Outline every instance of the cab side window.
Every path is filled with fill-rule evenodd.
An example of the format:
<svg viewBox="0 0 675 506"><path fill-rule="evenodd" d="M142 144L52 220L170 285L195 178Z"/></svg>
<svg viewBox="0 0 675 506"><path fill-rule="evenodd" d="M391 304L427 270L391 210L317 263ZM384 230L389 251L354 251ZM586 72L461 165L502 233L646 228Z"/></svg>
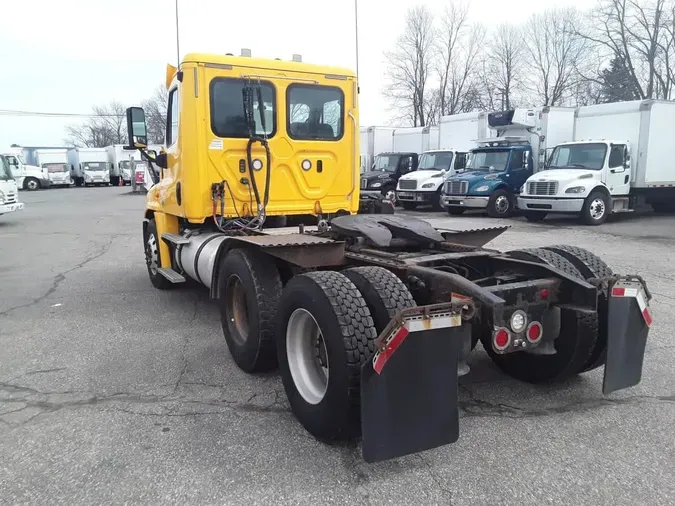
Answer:
<svg viewBox="0 0 675 506"><path fill-rule="evenodd" d="M523 151L512 151L509 163L509 171L515 170L523 168Z"/></svg>
<svg viewBox="0 0 675 506"><path fill-rule="evenodd" d="M463 170L466 166L467 157L467 153L457 153L455 158L455 162L454 167L456 171Z"/></svg>
<svg viewBox="0 0 675 506"><path fill-rule="evenodd" d="M178 88L174 88L169 94L167 112L168 110L167 118L166 141L166 146L168 147L172 145L176 142L178 137L179 115L179 97Z"/></svg>
<svg viewBox="0 0 675 506"><path fill-rule="evenodd" d="M623 167L624 159L625 145L613 145L610 152L609 159L609 167L610 169Z"/></svg>
<svg viewBox="0 0 675 506"><path fill-rule="evenodd" d="M18 166L18 164L16 158L13 156L6 156L8 164L14 166Z"/></svg>

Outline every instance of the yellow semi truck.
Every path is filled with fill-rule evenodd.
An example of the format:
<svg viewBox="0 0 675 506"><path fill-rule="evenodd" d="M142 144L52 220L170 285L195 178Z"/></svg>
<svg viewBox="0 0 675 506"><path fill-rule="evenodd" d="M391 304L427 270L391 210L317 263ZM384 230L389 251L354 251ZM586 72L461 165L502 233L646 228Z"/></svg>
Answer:
<svg viewBox="0 0 675 506"><path fill-rule="evenodd" d="M127 112L130 146L158 168L157 181L148 193L143 223L143 242L150 281L159 289L168 289L192 279L206 286L220 308L224 337L235 363L249 373L279 369L291 409L303 426L319 440L332 441L362 435L364 460L374 462L452 443L459 437L458 376L468 373L467 356L479 340L497 366L511 376L534 383L562 380L604 365L604 393L638 384L651 318L647 286L640 277L615 275L601 259L581 248L557 246L504 253L482 247L508 227L462 231L433 229L426 221L393 214L360 214L358 93L356 77L350 70L286 61L222 55L188 54L177 68L167 66L168 110L166 144L161 153L148 151L144 110L131 107ZM303 221L296 229L268 227L281 216Z"/></svg>

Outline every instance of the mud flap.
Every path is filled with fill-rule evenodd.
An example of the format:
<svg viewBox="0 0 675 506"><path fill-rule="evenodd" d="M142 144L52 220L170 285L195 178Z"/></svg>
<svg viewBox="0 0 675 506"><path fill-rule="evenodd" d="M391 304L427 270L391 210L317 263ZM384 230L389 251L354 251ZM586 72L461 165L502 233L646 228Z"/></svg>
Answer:
<svg viewBox="0 0 675 506"><path fill-rule="evenodd" d="M434 448L455 442L459 435L458 392L458 380L457 367L463 343L471 336L471 325L463 324L459 316L452 316L452 322L446 326L441 320L435 324L412 322L391 332L384 351L362 366L361 404L363 447L362 451L364 460L370 463L398 457Z"/></svg>
<svg viewBox="0 0 675 506"><path fill-rule="evenodd" d="M642 368L646 343L652 319L648 303L648 297L641 280L620 280L610 287L607 316L608 320L607 327L608 332L607 353L603 384L603 394L607 395L612 392L637 385L641 381Z"/></svg>

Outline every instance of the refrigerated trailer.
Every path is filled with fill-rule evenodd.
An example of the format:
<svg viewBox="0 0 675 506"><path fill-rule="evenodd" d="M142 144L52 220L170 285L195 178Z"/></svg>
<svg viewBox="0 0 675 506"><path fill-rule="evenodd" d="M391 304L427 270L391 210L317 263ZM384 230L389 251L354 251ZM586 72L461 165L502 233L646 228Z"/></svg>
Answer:
<svg viewBox="0 0 675 506"><path fill-rule="evenodd" d="M600 225L613 213L632 212L639 204L648 203L657 211L675 212L675 160L672 155L672 143L675 136L675 102L644 100L597 105L579 108L575 113L574 140L556 145L546 164L546 170L529 178L517 203L531 221L542 220L548 213L576 213L588 225Z"/></svg>

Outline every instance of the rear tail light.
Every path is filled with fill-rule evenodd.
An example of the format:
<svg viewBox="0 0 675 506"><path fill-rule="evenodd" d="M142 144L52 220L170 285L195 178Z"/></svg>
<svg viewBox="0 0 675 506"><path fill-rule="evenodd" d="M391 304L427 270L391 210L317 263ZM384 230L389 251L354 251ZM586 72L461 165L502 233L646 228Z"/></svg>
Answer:
<svg viewBox="0 0 675 506"><path fill-rule="evenodd" d="M537 322L533 322L528 326L526 334L527 340L531 343L538 343L541 339L543 335L543 327L541 323Z"/></svg>
<svg viewBox="0 0 675 506"><path fill-rule="evenodd" d="M509 346L511 342L511 334L507 329L503 328L497 328L493 333L493 345L494 349L498 351L502 351L506 350Z"/></svg>

